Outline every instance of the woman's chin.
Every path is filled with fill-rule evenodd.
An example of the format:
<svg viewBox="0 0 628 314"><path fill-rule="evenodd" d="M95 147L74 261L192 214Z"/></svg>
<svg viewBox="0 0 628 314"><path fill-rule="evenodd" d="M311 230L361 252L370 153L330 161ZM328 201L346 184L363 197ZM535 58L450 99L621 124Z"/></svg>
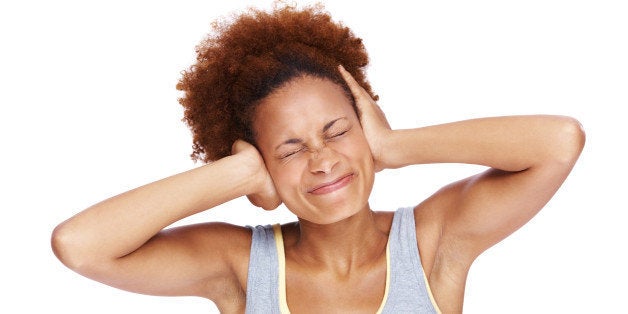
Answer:
<svg viewBox="0 0 628 314"><path fill-rule="evenodd" d="M364 205L356 207L356 202L351 202L351 204L346 203L336 204L332 206L318 206L307 212L301 211L297 212L290 210L301 220L305 220L311 223L322 225L327 225L337 223L349 218L357 214L366 207Z"/></svg>

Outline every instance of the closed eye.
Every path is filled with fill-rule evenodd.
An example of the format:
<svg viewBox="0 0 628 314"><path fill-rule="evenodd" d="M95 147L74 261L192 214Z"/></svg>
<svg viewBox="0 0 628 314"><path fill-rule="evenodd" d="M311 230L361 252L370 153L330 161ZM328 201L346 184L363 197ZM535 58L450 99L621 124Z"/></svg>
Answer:
<svg viewBox="0 0 628 314"><path fill-rule="evenodd" d="M331 138L336 138L340 137L350 131L351 128L347 128L349 129L346 129L342 131L335 133L334 133L327 138L333 139Z"/></svg>
<svg viewBox="0 0 628 314"><path fill-rule="evenodd" d="M299 149L293 150L281 155L280 158L280 159L284 159L293 155L303 150L303 148L301 148Z"/></svg>

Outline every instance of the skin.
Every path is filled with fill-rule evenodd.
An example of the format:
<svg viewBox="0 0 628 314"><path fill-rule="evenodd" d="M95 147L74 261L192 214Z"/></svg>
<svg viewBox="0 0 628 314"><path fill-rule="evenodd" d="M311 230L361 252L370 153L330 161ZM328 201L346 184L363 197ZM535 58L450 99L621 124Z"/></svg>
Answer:
<svg viewBox="0 0 628 314"><path fill-rule="evenodd" d="M374 178L374 164L368 143L361 128L360 122L348 99L339 86L327 80L303 76L294 80L267 98L259 107L254 127L258 135L257 142L280 198L299 218L299 223L283 226L285 235L287 298L290 309L296 313L309 312L343 312L354 311L373 312L378 308L383 296L385 279L385 249L387 238L387 229L381 230L377 227L378 216L369 209L368 200Z"/></svg>
<svg viewBox="0 0 628 314"><path fill-rule="evenodd" d="M340 68L340 72L348 83L361 113L358 118L341 88L328 80L306 76L294 79L263 100L256 112L254 124L258 150L249 143L238 141L233 145L233 154L215 162L140 187L94 205L62 223L52 232L53 251L64 264L83 275L121 289L152 295L192 295L211 299L224 314L244 312L247 271L251 240L250 229L221 223L206 223L163 230L167 226L183 218L244 195L256 206L271 210L282 202L299 217L299 221L282 226L285 242L287 299L290 310L295 313L320 312L375 312L383 297L386 271L385 250L393 212L375 212L367 205L375 171L425 163L448 162L480 164L489 167L486 171L442 188L414 208L421 260L434 297L443 313L462 313L465 282L469 268L478 255L525 224L546 204L570 172L584 145L584 134L579 123L572 118L556 116L524 116L485 118L405 130L391 130L378 106L347 72Z"/></svg>

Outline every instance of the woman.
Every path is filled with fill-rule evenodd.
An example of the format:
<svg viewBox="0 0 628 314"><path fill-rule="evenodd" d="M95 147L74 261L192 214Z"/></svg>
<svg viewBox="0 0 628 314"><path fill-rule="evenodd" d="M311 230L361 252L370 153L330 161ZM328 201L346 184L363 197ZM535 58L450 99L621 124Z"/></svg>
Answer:
<svg viewBox="0 0 628 314"><path fill-rule="evenodd" d="M584 146L584 134L576 119L556 116L523 116L484 118L405 130L391 130L362 71L369 61L361 40L315 7L300 11L287 7L268 13L254 10L229 24L215 26L217 33L198 46L198 61L183 77L178 88L186 93L180 101L185 109L185 120L194 133L194 157L208 164L143 186L94 205L59 225L52 234L53 251L65 265L85 276L117 288L153 295L193 295L208 298L224 313L259 312L461 313L466 277L474 258L530 220L550 199L568 175ZM450 184L417 205L393 211L372 211L368 202L376 171L439 161L487 165L487 171ZM271 211L282 203L298 217L298 221L280 226L241 227L217 222L163 229L179 220L244 195L255 205Z"/></svg>

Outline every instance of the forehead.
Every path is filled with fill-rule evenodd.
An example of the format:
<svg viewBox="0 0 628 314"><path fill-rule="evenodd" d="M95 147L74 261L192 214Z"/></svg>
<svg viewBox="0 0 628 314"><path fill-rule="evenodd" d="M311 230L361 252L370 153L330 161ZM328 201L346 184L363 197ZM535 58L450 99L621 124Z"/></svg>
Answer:
<svg viewBox="0 0 628 314"><path fill-rule="evenodd" d="M253 126L259 140L269 136L276 137L284 135L294 136L300 134L294 134L314 128L321 128L330 121L344 116L350 119L357 119L351 101L344 91L341 86L327 79L306 76L297 78L278 89L262 101L257 108Z"/></svg>

